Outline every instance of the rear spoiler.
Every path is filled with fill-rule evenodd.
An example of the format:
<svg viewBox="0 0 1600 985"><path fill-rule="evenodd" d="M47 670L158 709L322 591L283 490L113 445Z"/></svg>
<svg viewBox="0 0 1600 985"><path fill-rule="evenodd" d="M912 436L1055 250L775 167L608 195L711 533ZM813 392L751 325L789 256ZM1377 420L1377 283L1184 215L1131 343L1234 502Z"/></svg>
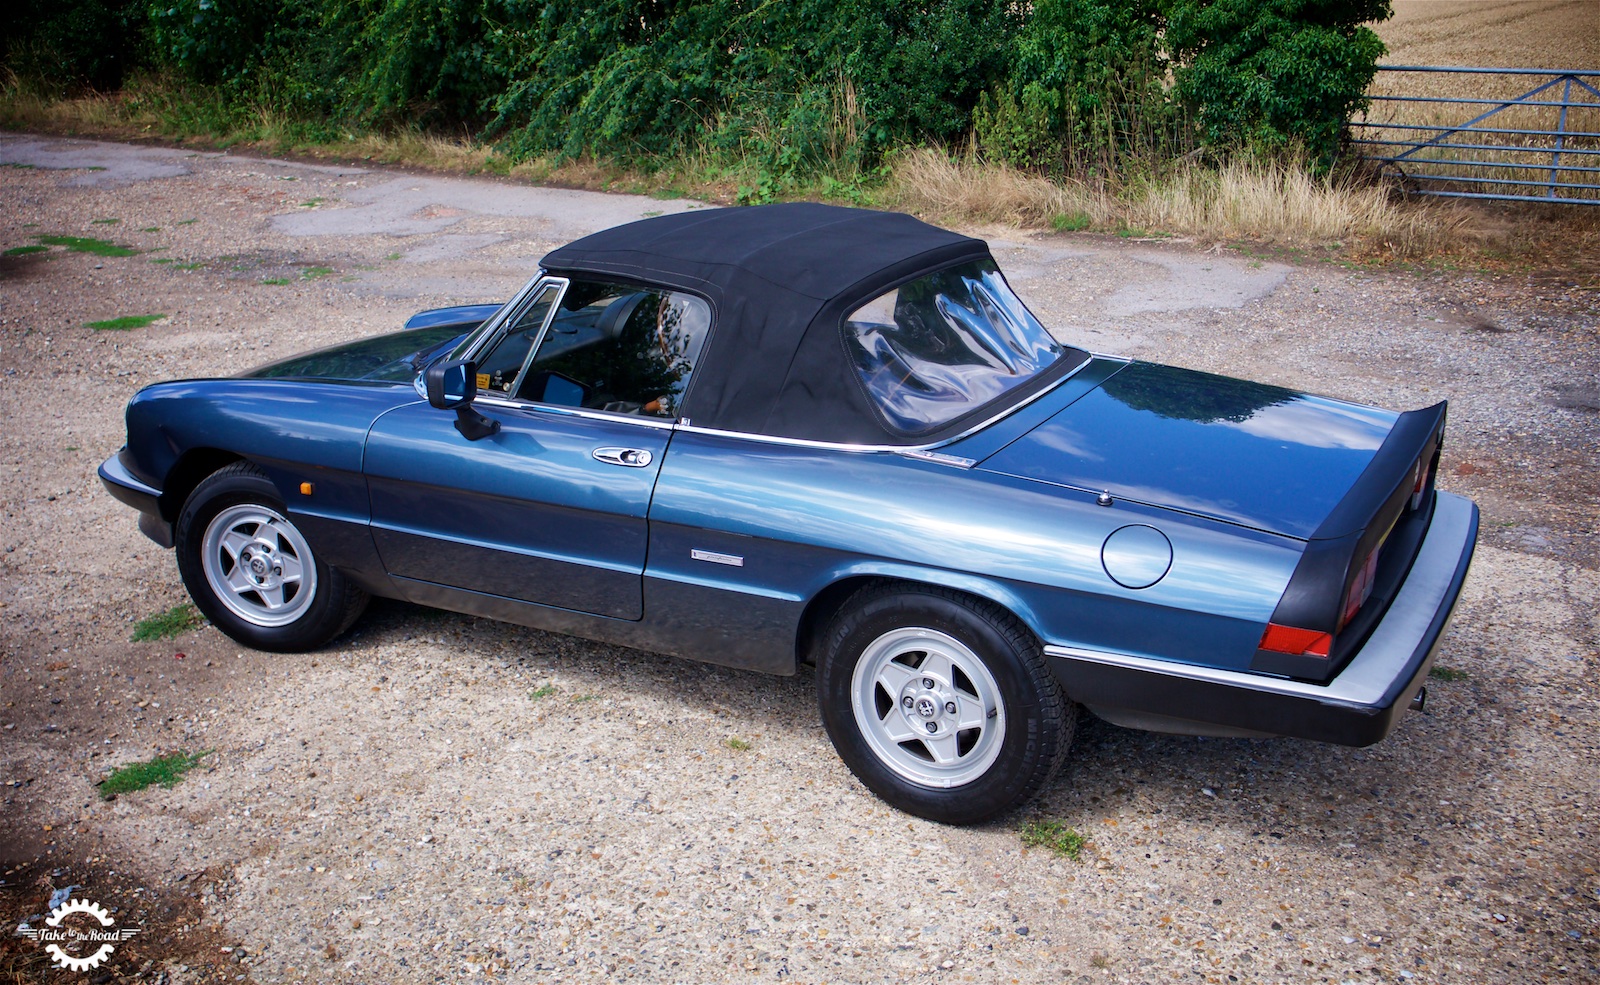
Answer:
<svg viewBox="0 0 1600 985"><path fill-rule="evenodd" d="M1271 624L1334 637L1325 655L1293 654L1258 648L1251 670L1314 681L1328 681L1356 649L1387 608L1409 568L1433 514L1434 487L1448 402L1441 403L1400 415L1388 436L1351 488L1309 538L1307 545L1271 618ZM1370 555L1381 547L1371 597L1349 624L1341 625L1348 594ZM1419 464L1424 471L1421 496L1414 498Z"/></svg>

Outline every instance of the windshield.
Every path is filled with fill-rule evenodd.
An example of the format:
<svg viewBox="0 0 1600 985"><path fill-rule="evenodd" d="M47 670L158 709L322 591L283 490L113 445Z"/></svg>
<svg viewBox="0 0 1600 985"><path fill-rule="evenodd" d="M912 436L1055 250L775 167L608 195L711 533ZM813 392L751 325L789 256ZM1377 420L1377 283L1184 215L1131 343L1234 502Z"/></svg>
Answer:
<svg viewBox="0 0 1600 985"><path fill-rule="evenodd" d="M948 268L901 285L852 311L843 322L846 344L863 383L890 426L912 434L933 430L1029 381L1058 360L1066 348L1056 342L1014 294L991 259Z"/></svg>

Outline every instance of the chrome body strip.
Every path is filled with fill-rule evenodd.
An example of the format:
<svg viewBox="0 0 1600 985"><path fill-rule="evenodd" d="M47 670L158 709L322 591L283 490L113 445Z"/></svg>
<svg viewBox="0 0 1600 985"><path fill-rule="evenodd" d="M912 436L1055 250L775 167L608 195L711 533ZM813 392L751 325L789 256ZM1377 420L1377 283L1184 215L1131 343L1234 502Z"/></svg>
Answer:
<svg viewBox="0 0 1600 985"><path fill-rule="evenodd" d="M818 449L828 449L852 453L893 453L918 457L918 452L931 452L965 439L1014 414L1050 393L1075 377L1098 357L1128 362L1120 357L1099 357L1092 353L1081 364L1055 382L1022 400L1006 406L993 415L952 437L918 445L872 444L838 442L731 431L692 425L688 420L680 421L677 428L686 432L717 437L732 438L764 443ZM964 460L957 456L941 456L948 465Z"/></svg>
<svg viewBox="0 0 1600 985"><path fill-rule="evenodd" d="M672 429L677 425L674 420L666 418L655 418L638 415L602 411L585 408L518 400L499 396L485 396L481 394L472 402L474 406L500 408L597 419L660 429Z"/></svg>

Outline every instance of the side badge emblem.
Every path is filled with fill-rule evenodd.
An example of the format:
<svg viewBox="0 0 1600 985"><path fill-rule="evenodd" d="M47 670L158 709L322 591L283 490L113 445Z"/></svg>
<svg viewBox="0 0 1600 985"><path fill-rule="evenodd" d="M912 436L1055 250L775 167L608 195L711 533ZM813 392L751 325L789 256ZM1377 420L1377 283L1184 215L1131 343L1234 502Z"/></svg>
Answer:
<svg viewBox="0 0 1600 985"><path fill-rule="evenodd" d="M691 549L691 557L696 560L739 567L744 566L744 558L740 556L720 553L697 549Z"/></svg>

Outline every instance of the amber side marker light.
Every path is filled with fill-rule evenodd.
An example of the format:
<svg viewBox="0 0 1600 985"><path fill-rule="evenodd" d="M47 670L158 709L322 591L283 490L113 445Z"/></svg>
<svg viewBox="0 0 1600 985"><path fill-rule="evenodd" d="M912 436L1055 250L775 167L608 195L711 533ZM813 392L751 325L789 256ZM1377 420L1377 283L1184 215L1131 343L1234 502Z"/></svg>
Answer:
<svg viewBox="0 0 1600 985"><path fill-rule="evenodd" d="M1332 638L1328 633L1269 623L1259 645L1260 649L1269 651L1326 658L1329 654Z"/></svg>
<svg viewBox="0 0 1600 985"><path fill-rule="evenodd" d="M310 482L302 482L299 487L301 495L311 495L314 491L314 485Z"/></svg>

